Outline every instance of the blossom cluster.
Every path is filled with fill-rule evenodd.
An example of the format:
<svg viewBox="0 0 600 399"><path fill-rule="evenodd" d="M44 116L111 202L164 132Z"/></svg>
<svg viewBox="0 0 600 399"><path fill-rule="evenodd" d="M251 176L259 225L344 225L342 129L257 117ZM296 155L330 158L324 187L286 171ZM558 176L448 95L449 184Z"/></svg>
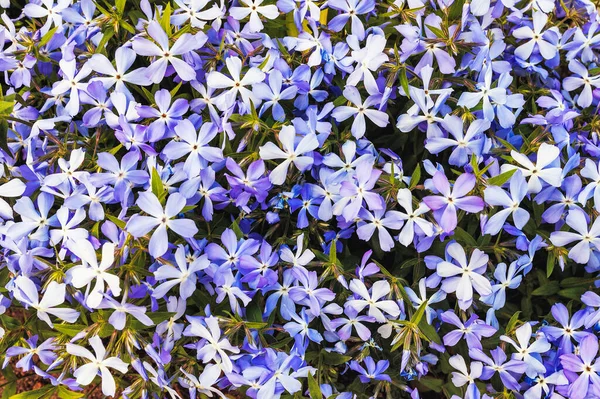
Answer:
<svg viewBox="0 0 600 399"><path fill-rule="evenodd" d="M13 369L44 382L26 397L83 397L160 398L245 397L256 399L299 398L583 398L600 398L600 60L600 14L592 0L80 0L31 0L25 5L2 0L0 20L0 312L0 354L3 397L22 397Z"/></svg>

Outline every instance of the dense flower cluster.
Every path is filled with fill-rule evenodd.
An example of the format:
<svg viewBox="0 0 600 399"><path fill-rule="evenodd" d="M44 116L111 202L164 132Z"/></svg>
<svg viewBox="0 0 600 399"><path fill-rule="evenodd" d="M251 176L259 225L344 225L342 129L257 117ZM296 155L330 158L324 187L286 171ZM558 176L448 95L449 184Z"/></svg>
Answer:
<svg viewBox="0 0 600 399"><path fill-rule="evenodd" d="M19 386L12 368L45 381L30 397L77 398L95 393L124 398L250 397L256 399L311 398L600 398L600 136L600 15L592 0L162 0L31 0L24 7L1 0L0 189L0 357L4 379L0 388L9 398Z"/></svg>

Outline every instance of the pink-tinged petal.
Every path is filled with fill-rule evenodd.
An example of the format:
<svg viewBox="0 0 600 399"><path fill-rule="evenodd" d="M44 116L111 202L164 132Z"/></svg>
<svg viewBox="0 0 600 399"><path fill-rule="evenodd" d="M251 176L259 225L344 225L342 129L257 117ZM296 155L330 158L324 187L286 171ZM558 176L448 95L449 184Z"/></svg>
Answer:
<svg viewBox="0 0 600 399"><path fill-rule="evenodd" d="M442 208L446 206L448 203L447 199L441 196L428 196L423 198L423 201L427 206L428 207L433 210L437 210Z"/></svg>
<svg viewBox="0 0 600 399"><path fill-rule="evenodd" d="M477 213L483 210L485 204L482 198L474 196L466 196L468 197L459 198L454 200L456 207L467 212L473 213Z"/></svg>
<svg viewBox="0 0 600 399"><path fill-rule="evenodd" d="M454 205L448 204L444 210L439 221L440 225L444 230L445 232L450 233L456 228L457 224L457 218L456 209Z"/></svg>
<svg viewBox="0 0 600 399"><path fill-rule="evenodd" d="M463 173L455 181L452 193L455 198L459 198L464 196L470 192L474 187L476 182L476 178L473 174L467 173Z"/></svg>
<svg viewBox="0 0 600 399"><path fill-rule="evenodd" d="M443 172L439 171L434 174L434 175L432 179L435 187L443 196L448 197L451 195L451 191L449 182L447 178ZM433 208L430 206L431 209L435 209Z"/></svg>

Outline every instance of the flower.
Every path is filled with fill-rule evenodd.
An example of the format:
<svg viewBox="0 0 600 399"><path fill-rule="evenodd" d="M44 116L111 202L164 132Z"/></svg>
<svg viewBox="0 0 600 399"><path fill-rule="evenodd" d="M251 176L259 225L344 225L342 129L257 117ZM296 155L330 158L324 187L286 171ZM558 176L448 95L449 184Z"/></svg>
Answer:
<svg viewBox="0 0 600 399"><path fill-rule="evenodd" d="M207 317L202 320L197 317L187 316L187 319L190 323L184 331L184 336L199 337L207 343L203 345L201 340L198 346L197 358L206 363L212 360L217 359L221 364L222 369L227 373L231 372L234 368L227 352L235 353L239 353L239 348L232 346L227 338L221 338L221 331L218 324L218 319L215 317Z"/></svg>
<svg viewBox="0 0 600 399"><path fill-rule="evenodd" d="M592 388L591 384L600 385L600 364L596 358L598 351L598 338L593 335L587 335L581 342L579 350L579 355L568 353L560 356L560 362L565 370L574 373L580 373L576 379L572 380L568 392L570 398L577 399L589 398L588 393Z"/></svg>
<svg viewBox="0 0 600 399"><path fill-rule="evenodd" d="M385 360L379 360L376 364L371 356L367 356L364 361L366 368L362 366L356 361L352 361L350 364L350 368L360 374L359 377L362 383L367 383L372 380L381 381L386 381L391 382L390 376L384 373L388 369L389 365L389 361Z"/></svg>
<svg viewBox="0 0 600 399"><path fill-rule="evenodd" d="M452 189L447 178L443 172L437 171L433 177L433 183L435 187L442 195L440 196L427 196L423 198L423 201L430 209L434 210L434 214L437 220L445 232L452 232L457 225L457 219L456 210L460 209L465 211L474 213L482 210L484 206L484 202L481 198L474 196L466 196L474 187L476 183L476 179L474 175L467 173L460 175L456 180Z"/></svg>
<svg viewBox="0 0 600 399"><path fill-rule="evenodd" d="M178 77L185 81L193 80L196 76L195 70L183 60L176 57L183 55L199 48L206 42L207 38L203 33L194 35L187 33L182 34L171 47L169 43L169 38L159 23L155 21L151 21L146 28L148 34L157 44L143 37L136 37L132 44L132 48L138 55L156 57L154 61L145 69L145 77L149 79L152 83L159 83L165 75L168 65L171 64L177 73Z"/></svg>
<svg viewBox="0 0 600 399"><path fill-rule="evenodd" d="M577 233L562 231L556 231L551 233L550 240L554 246L565 246L574 241L579 241L569 252L569 257L578 263L583 264L587 263L591 255L595 248L600 251L600 219L596 219L590 228L588 228L588 223L583 212L577 210L573 210L568 212L566 219L567 225L574 229Z"/></svg>
<svg viewBox="0 0 600 399"><path fill-rule="evenodd" d="M540 337L530 344L532 333L532 327L530 323L525 323L516 330L515 334L517 339L517 343L511 338L504 335L500 336L500 340L509 343L514 347L516 351L512 356L513 359L520 360L526 363L527 367L525 372L529 377L533 378L539 373L545 373L546 369L542 363L540 354L548 351L552 347L545 337Z"/></svg>
<svg viewBox="0 0 600 399"><path fill-rule="evenodd" d="M384 323L386 319L383 312L387 313L392 317L396 317L400 315L400 310L397 304L392 300L380 300L388 295L391 290L390 284L385 280L376 281L372 286L370 292L362 281L354 279L350 282L349 289L355 294L355 298L361 299L349 299L344 306L352 308L358 313L368 306L368 315L380 323Z"/></svg>
<svg viewBox="0 0 600 399"><path fill-rule="evenodd" d="M192 237L199 231L191 219L173 219L185 207L185 198L178 193L171 194L168 198L164 209L158 199L153 193L145 192L141 192L136 203L140 208L151 216L144 216L136 214L128 221L125 229L136 238L142 237L158 226L151 237L149 246L150 254L156 258L165 254L168 248L169 241L167 235L167 228L186 238Z"/></svg>
<svg viewBox="0 0 600 399"><path fill-rule="evenodd" d="M49 317L50 314L70 323L74 323L79 317L79 312L74 309L64 308L57 307L65 302L66 289L66 285L58 283L55 281L50 282L47 287L43 296L40 301L37 287L33 281L27 277L20 276L15 279L15 287L14 294L16 299L33 308L37 311L37 317L45 322L52 328L53 324Z"/></svg>
<svg viewBox="0 0 600 399"><path fill-rule="evenodd" d="M455 292L461 309L465 310L470 307L473 299L473 289L482 296L491 294L492 290L490 282L482 275L487 268L487 264L489 259L488 255L475 248L468 262L464 249L456 242L451 242L447 245L446 250L449 255L457 264L447 261L438 262L436 270L437 275L443 278L442 288L445 292L450 293Z"/></svg>
<svg viewBox="0 0 600 399"><path fill-rule="evenodd" d="M513 165L507 164L502 165L501 173L514 169L520 169L524 177L529 178L528 183L528 193L539 193L542 189L542 182L545 182L555 187L560 187L562 180L561 168L553 166L557 163L560 152L559 148L555 146L546 143L542 143L537 152L537 160L535 164L526 156L514 150L511 151L511 155L518 164L523 166L519 167Z"/></svg>
<svg viewBox="0 0 600 399"><path fill-rule="evenodd" d="M89 360L89 362L77 368L74 374L78 384L86 386L90 384L100 371L102 380L102 393L107 396L114 396L116 392L116 385L113 377L109 369L111 368L123 373L127 372L128 365L117 357L106 357L106 351L99 336L93 336L88 341L94 350L94 354L84 347L70 343L66 343L66 349L69 354Z"/></svg>
<svg viewBox="0 0 600 399"><path fill-rule="evenodd" d="M281 185L284 183L291 162L302 172L308 169L313 163L313 157L302 155L312 151L318 147L318 141L315 134L312 133L302 137L296 145L296 132L293 126L284 126L279 133L279 137L283 150L277 147L274 143L270 142L265 145L260 147L260 156L262 160L284 159L269 175L269 179L272 184Z"/></svg>
<svg viewBox="0 0 600 399"><path fill-rule="evenodd" d="M102 300L106 288L105 284L109 287L113 295L119 296L121 292L120 283L120 279L114 274L106 272L114 263L115 244L109 243L105 243L102 248L102 257L99 265L97 261L96 252L91 243L86 239L76 241L70 247L72 252L81 259L82 264L74 267L68 271L72 284L77 288L86 287L87 298L85 303L91 308L97 308ZM92 288L91 284L95 279L95 283Z"/></svg>
<svg viewBox="0 0 600 399"><path fill-rule="evenodd" d="M175 259L177 268L169 264L163 265L154 272L154 275L157 280L169 280L161 284L154 289L152 295L157 298L162 298L172 288L177 285L180 285L180 296L184 301L192 295L196 288L196 283L197 279L196 272L206 269L210 263L207 255L203 255L193 260L188 266L188 262L186 258L184 246L179 245L175 253Z"/></svg>
<svg viewBox="0 0 600 399"><path fill-rule="evenodd" d="M349 118L354 116L354 120L351 129L352 135L356 138L360 138L364 136L366 129L365 117L380 127L386 127L389 119L387 114L381 111L373 109L369 109L369 107L378 103L379 99L375 96L370 96L363 102L361 99L358 89L352 86L346 86L343 93L344 97L348 99L356 107L342 106L336 107L331 114L337 122L341 122Z"/></svg>
<svg viewBox="0 0 600 399"><path fill-rule="evenodd" d="M231 7L229 11L232 16L237 20L241 20L250 15L249 23L248 25L251 32L260 32L264 27L261 21L259 14L269 19L275 19L279 14L277 6L271 4L262 6L263 0L240 0L246 7Z"/></svg>

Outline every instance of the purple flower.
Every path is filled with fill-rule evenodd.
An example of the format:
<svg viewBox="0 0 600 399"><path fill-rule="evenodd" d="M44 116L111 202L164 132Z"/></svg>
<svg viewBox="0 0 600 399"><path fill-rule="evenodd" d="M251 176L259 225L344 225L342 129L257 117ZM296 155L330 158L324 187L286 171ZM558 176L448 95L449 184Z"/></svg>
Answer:
<svg viewBox="0 0 600 399"><path fill-rule="evenodd" d="M353 370L360 374L359 376L361 383L366 384L372 380L381 381L386 381L391 382L390 376L384 373L388 369L389 365L389 361L385 360L379 360L376 364L371 356L367 356L364 360L365 367L361 366L360 363L354 360L350 363L349 367Z"/></svg>
<svg viewBox="0 0 600 399"><path fill-rule="evenodd" d="M598 338L594 335L590 334L583 338L579 350L579 355L571 354L564 354L560 356L560 362L566 372L569 372L576 375L569 378L571 383L568 392L569 398L576 399L582 399L590 397L591 392L595 392L592 387L592 383L595 387L600 386L600 359L596 358L598 351Z"/></svg>
<svg viewBox="0 0 600 399"><path fill-rule="evenodd" d="M457 225L457 217L456 210L460 209L470 213L480 212L484 207L484 201L479 197L466 195L475 188L476 178L473 174L467 173L461 174L456 180L452 189L447 178L443 172L439 171L433 175L433 183L436 189L440 192L441 196L428 196L423 198L423 202L434 211L435 218L440 224L444 231L449 233L453 231Z"/></svg>
<svg viewBox="0 0 600 399"><path fill-rule="evenodd" d="M444 345L451 347L455 346L461 339L465 339L469 348L482 349L481 340L482 336L488 338L495 334L496 328L488 325L479 319L477 315L472 315L464 324L453 311L449 310L440 315L440 320L446 323L454 325L459 328L446 334L443 338Z"/></svg>
<svg viewBox="0 0 600 399"><path fill-rule="evenodd" d="M504 351L499 347L490 351L491 357L487 356L480 348L475 348L471 347L469 350L469 356L474 360L482 362L484 364L483 371L480 378L483 380L489 380L497 371L503 384L510 390L519 391L521 387L514 375L522 375L528 367L524 361L512 359L507 362L507 357Z"/></svg>
<svg viewBox="0 0 600 399"><path fill-rule="evenodd" d="M155 98L156 108L149 106L138 106L137 111L140 117L145 118L149 118L156 119L149 125L147 133L149 141L153 142L173 136L174 129L187 111L189 107L188 101L182 98L176 100L171 104L172 97L168 90L163 89L155 92Z"/></svg>

